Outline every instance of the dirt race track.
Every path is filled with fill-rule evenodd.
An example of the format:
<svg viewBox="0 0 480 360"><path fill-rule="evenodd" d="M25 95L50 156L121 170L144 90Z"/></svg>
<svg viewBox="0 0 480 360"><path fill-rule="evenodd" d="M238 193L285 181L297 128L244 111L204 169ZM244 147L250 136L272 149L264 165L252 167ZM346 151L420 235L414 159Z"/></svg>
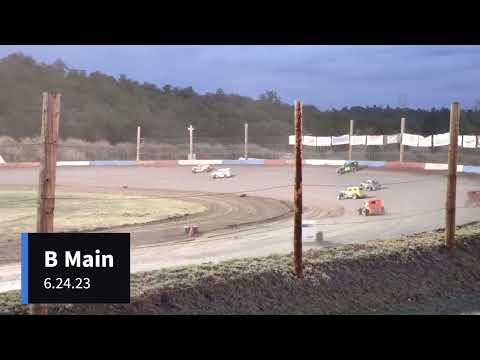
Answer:
<svg viewBox="0 0 480 360"><path fill-rule="evenodd" d="M175 266L247 256L259 256L292 251L293 223L290 203L293 198L293 167L287 166L230 166L236 176L230 179L213 180L206 174L192 174L189 167L62 167L57 170L57 186L74 191L103 192L139 194L157 197L181 197L188 201L196 201L206 205L208 209L205 213L171 221L124 227L102 231L132 232L132 271L144 271L170 266ZM321 243L305 243L304 248L361 242L405 235L444 227L445 212L446 176L443 172L431 173L364 169L353 174L337 175L333 167L305 166L303 175L304 191L304 219L317 220L325 241ZM367 193L371 197L379 197L384 201L387 214L382 217L360 217L355 210L362 204L363 200L336 200L338 191L349 185L356 185L369 178L377 179L386 186L381 191ZM480 189L479 178L460 175L457 184L457 225L480 220L480 208L464 208L467 190ZM0 248L1 257L15 261L0 266L0 291L19 288L20 265L17 261L19 244L15 243ZM37 184L38 168L0 169L0 189ZM195 239L188 239L184 233L183 226L190 223L198 224L201 232Z"/></svg>

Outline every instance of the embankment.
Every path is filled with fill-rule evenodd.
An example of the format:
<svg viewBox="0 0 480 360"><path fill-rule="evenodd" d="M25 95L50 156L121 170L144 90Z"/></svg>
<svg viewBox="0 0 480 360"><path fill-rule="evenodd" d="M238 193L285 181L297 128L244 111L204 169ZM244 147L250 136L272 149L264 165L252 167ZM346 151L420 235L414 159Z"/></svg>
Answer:
<svg viewBox="0 0 480 360"><path fill-rule="evenodd" d="M207 264L135 274L132 278L132 303L127 305L51 305L50 314L282 314L376 314L397 311L404 306L414 309L416 304L451 299L459 294L470 295L480 295L480 224L470 224L460 228L457 234L464 246L451 253L443 245L443 233L439 231L419 234L398 239L369 242L365 244L334 247L307 251L304 255L305 279L297 279L292 272L291 256L273 256L262 258L240 259L214 264ZM0 313L25 313L28 307L19 305L18 292L0 294Z"/></svg>

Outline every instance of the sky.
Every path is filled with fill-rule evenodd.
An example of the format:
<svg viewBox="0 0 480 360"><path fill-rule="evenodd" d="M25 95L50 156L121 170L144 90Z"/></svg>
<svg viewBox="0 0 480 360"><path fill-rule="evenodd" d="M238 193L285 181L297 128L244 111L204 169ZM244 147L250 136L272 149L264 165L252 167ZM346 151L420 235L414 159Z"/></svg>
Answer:
<svg viewBox="0 0 480 360"><path fill-rule="evenodd" d="M355 45L311 45L227 45L175 45L0 45L0 58L15 52L21 52L45 63L51 63L60 58L71 68L92 72L99 71L118 78L121 73L136 81L153 83L160 87L168 84L179 87L192 86L197 93L214 92L220 87L226 92L257 98L265 90L275 90L285 102L291 103L295 100L301 100L305 104L314 105L321 109L340 108L347 106L400 106L406 99L406 105L413 108L449 107L453 101L459 101L463 108L472 108L480 98L480 46L422 45L415 46Z"/></svg>

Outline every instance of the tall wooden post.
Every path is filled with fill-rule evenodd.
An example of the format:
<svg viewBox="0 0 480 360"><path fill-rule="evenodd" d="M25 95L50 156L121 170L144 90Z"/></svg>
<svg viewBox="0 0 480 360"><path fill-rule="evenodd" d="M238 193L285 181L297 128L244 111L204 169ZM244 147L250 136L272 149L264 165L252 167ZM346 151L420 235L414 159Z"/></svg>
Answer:
<svg viewBox="0 0 480 360"><path fill-rule="evenodd" d="M244 147L244 157L247 161L248 157L248 123L245 123L245 133L244 138L245 142Z"/></svg>
<svg viewBox="0 0 480 360"><path fill-rule="evenodd" d="M451 106L450 117L450 140L448 156L448 180L447 187L446 210L446 225L445 229L446 245L449 249L453 249L457 245L455 239L455 223L456 201L456 185L457 171L458 149L458 140L460 116L460 106L458 102L454 102Z"/></svg>
<svg viewBox="0 0 480 360"><path fill-rule="evenodd" d="M403 162L404 147L403 142L403 138L405 130L405 119L403 116L401 119L401 128L400 145L400 162Z"/></svg>
<svg viewBox="0 0 480 360"><path fill-rule="evenodd" d="M294 195L294 270L297 277L303 277L302 254L302 212L303 208L302 195L302 166L303 158L302 154L303 150L303 146L302 142L303 138L303 120L302 103L299 101L295 101L294 109L295 117L295 172Z"/></svg>
<svg viewBox="0 0 480 360"><path fill-rule="evenodd" d="M48 233L53 232L54 226L55 191L57 154L60 113L60 103L61 95L58 93L43 93L42 128L41 132L43 151L40 163L38 201L37 210L37 233ZM48 313L48 308L46 304L31 304L31 314L44 315Z"/></svg>
<svg viewBox="0 0 480 360"><path fill-rule="evenodd" d="M140 159L140 151L141 133L141 127L139 126L137 126L137 140L136 157L136 161L139 161Z"/></svg>
<svg viewBox="0 0 480 360"><path fill-rule="evenodd" d="M351 141L353 134L354 120L350 120L350 124L349 141L349 160L352 160L352 139Z"/></svg>

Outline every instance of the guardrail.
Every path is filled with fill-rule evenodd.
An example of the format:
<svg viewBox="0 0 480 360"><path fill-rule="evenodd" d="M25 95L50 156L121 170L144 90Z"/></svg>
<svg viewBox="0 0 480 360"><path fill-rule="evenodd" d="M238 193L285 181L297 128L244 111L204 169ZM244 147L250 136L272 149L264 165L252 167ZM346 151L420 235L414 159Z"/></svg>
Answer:
<svg viewBox="0 0 480 360"><path fill-rule="evenodd" d="M247 160L144 160L140 161L120 160L75 161L58 161L56 165L60 167L77 166L148 166L152 167L167 166L191 166L207 164L216 165L258 165L277 166L292 165L296 162L294 160L274 159L249 159ZM446 171L448 168L448 164L407 162L389 161L367 161L359 160L358 162L361 167L407 170ZM340 166L344 164L346 160L312 159L307 159L302 162L308 166ZM32 162L10 163L0 163L0 168L30 168L39 166L39 162ZM480 166L476 166L458 165L457 172L480 174Z"/></svg>

